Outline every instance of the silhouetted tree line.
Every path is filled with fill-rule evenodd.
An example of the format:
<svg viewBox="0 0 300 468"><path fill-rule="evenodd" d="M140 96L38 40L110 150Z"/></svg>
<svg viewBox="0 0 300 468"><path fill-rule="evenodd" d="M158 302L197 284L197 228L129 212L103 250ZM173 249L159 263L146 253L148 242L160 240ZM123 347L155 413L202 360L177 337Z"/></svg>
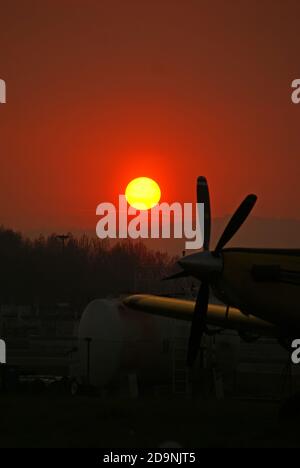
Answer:
<svg viewBox="0 0 300 468"><path fill-rule="evenodd" d="M71 235L64 245L61 240L54 234L46 237L41 236L33 240L24 237L18 232L0 227L0 304L55 304L59 302L67 302L74 306L83 306L91 299L128 292L133 292L138 286L139 278L148 278L157 281L170 271L173 261L167 254L148 250L144 244L126 241L112 245L105 241L83 235L79 239Z"/></svg>

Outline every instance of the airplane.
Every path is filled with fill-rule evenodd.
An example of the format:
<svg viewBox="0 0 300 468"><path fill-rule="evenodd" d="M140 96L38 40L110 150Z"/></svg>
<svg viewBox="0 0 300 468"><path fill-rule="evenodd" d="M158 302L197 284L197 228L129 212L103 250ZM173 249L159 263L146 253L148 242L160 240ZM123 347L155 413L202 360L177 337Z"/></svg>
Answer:
<svg viewBox="0 0 300 468"><path fill-rule="evenodd" d="M214 249L210 251L211 221L210 196L206 178L201 176L197 180L197 203L204 203L204 237L203 250L181 258L178 263L181 268L179 272L165 279L173 279L191 276L201 281L196 301L192 301L167 297L138 294L126 297L123 302L126 307L147 313L165 316L181 320L192 321L188 345L187 360L188 366L193 366L199 351L203 334L209 332L207 325L236 330L245 338L255 335L276 337L284 347L289 347L289 340L300 336L300 249L236 248L225 248L226 244L230 241L248 217L257 200L257 195L249 194L234 213ZM223 305L209 304L210 289Z"/></svg>

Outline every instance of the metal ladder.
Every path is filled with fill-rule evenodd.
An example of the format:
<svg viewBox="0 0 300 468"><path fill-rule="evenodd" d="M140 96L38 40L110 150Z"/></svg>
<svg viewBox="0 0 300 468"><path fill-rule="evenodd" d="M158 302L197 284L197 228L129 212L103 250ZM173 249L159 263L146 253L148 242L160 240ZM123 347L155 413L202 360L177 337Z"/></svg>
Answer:
<svg viewBox="0 0 300 468"><path fill-rule="evenodd" d="M172 390L173 394L190 395L189 371L186 364L187 345L189 330L185 323L179 322L175 320L173 324L173 336L172 359Z"/></svg>

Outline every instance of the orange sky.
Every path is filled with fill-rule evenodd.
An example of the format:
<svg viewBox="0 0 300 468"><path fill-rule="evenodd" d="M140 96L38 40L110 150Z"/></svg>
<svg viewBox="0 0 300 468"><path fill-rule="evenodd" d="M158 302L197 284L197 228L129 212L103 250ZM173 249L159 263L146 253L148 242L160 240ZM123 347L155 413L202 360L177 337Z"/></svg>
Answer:
<svg viewBox="0 0 300 468"><path fill-rule="evenodd" d="M0 223L29 232L33 230L53 230L92 227L96 225L95 208L102 201L115 201L118 194L124 191L129 180L138 176L148 176L158 180L162 190L162 201L195 201L195 177L201 173L209 178L212 194L213 214L219 216L232 212L246 193L255 191L260 199L254 214L259 216L299 218L299 201L300 107L291 103L290 82L300 76L299 62L300 52L299 29L300 7L299 1L201 1L149 0L137 1L18 0L2 0L0 8L1 21L0 38L0 77L7 81L7 105L0 105Z"/></svg>

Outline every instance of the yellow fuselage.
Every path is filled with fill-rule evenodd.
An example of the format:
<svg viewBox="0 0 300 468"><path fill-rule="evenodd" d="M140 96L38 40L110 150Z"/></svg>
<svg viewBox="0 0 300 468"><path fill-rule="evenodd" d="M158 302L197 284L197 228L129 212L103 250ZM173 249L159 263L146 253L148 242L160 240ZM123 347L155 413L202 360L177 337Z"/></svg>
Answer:
<svg viewBox="0 0 300 468"><path fill-rule="evenodd" d="M275 324L284 332L300 332L300 304L299 300L300 290L300 250L250 249L224 249L222 253L223 257L223 271L221 277L217 282L214 289L217 296L226 303L238 308L246 314L251 314ZM254 273L258 271L258 277Z"/></svg>

